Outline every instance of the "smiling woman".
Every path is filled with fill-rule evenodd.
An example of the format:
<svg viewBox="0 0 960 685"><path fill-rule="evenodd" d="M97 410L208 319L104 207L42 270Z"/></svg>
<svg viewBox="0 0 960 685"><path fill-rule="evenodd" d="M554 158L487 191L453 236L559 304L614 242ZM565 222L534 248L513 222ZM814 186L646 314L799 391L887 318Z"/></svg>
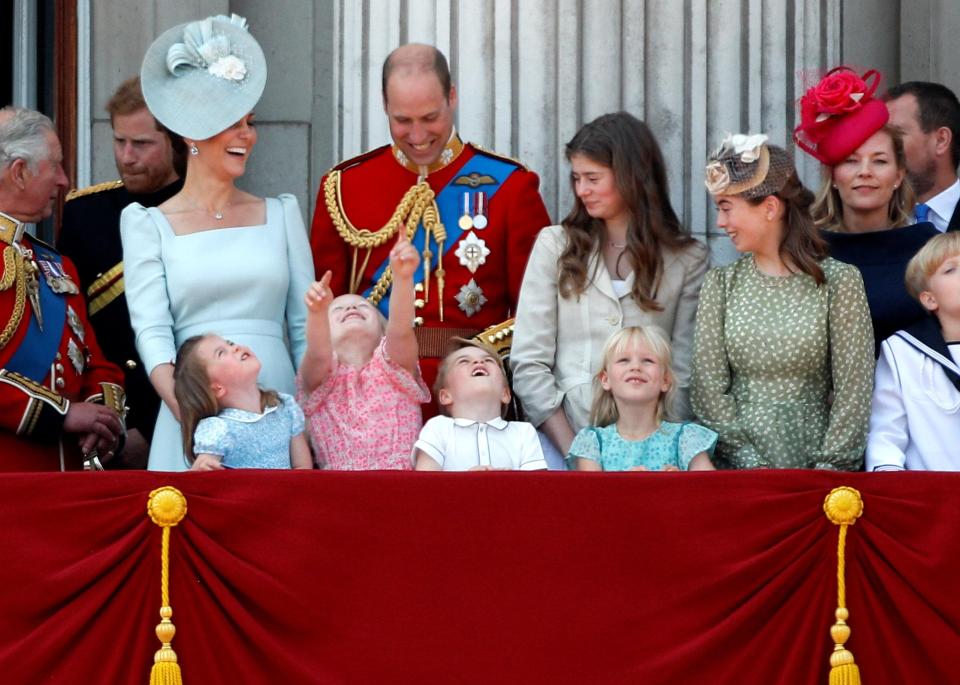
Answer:
<svg viewBox="0 0 960 685"><path fill-rule="evenodd" d="M267 76L263 51L247 30L244 18L217 16L173 28L159 36L146 53L141 72L143 94L151 113L160 123L184 138L189 150L184 188L156 209L130 204L121 217L127 295L138 351L163 402L151 446L149 469L183 471L192 455L184 455L172 362L181 343L191 336L212 331L250 348L262 364L258 378L263 386L291 395L295 392L294 371L304 353L306 308L301 298L313 278L308 241L297 201L292 195L264 199L238 189L234 183L243 175L257 139L252 110L261 97Z"/></svg>
<svg viewBox="0 0 960 685"><path fill-rule="evenodd" d="M812 209L813 216L836 259L854 265L861 271L873 321L876 354L882 341L897 330L908 326L926 316L919 304L909 296L904 286L905 265L927 240L939 232L929 223L913 224L914 195L906 176L906 164L901 130L889 125L886 105L871 97L881 77L873 70L861 77L846 67L838 67L806 93L801 102L801 122L795 132L795 139L803 149L823 163L824 180Z"/></svg>

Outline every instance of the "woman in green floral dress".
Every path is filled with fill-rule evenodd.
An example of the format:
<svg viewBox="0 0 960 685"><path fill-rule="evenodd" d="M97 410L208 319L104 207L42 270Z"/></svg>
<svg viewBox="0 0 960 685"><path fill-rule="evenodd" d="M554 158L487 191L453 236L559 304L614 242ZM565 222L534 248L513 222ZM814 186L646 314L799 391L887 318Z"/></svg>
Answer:
<svg viewBox="0 0 960 685"><path fill-rule="evenodd" d="M696 322L691 390L692 407L700 422L720 434L714 460L717 468L815 468L854 470L862 468L874 370L873 331L861 276L856 268L831 259L808 214L814 196L800 183L789 155L780 148L766 144L766 136L729 136L708 162L706 184L718 207L718 226L724 229L742 256L734 263L709 272L702 287Z"/></svg>

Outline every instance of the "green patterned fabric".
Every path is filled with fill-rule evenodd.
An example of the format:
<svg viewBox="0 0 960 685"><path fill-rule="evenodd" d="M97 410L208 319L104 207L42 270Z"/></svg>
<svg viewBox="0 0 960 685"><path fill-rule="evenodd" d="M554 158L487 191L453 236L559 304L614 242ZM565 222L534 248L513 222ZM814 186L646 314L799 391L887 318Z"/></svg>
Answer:
<svg viewBox="0 0 960 685"><path fill-rule="evenodd" d="M730 265L709 271L701 291L695 330L691 400L698 421L721 435L713 458L717 468L817 468L857 470L862 468L874 373L873 330L861 276L856 268L828 258L821 263L828 282L818 287L812 277L805 274L777 277L760 273L749 253Z"/></svg>

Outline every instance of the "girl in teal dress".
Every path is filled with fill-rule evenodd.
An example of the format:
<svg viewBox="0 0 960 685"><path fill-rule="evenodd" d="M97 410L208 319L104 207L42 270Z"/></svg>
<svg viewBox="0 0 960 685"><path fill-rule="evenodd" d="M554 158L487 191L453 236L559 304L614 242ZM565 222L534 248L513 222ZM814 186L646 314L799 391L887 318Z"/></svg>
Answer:
<svg viewBox="0 0 960 685"><path fill-rule="evenodd" d="M591 410L591 424L577 434L566 457L578 471L653 471L714 470L710 458L717 440L717 433L698 425L664 420L671 412L675 391L670 348L664 333L655 326L635 327L623 328L608 339L602 354L603 366L594 379L594 398Z"/></svg>

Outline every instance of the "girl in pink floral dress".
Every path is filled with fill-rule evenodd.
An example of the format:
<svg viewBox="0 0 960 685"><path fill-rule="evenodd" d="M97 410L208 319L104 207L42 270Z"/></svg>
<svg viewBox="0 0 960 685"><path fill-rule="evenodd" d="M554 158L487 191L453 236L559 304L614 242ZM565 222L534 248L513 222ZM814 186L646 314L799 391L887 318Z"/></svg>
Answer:
<svg viewBox="0 0 960 685"><path fill-rule="evenodd" d="M327 271L319 282L314 282L305 297L307 308L307 348L298 372L298 397L307 419L316 461L321 468L345 470L411 469L410 453L422 424L420 404L430 400L430 394L421 377L418 360L418 347L412 324L415 314L414 274L420 257L402 229L389 259L393 277L389 303L389 318L386 322L379 311L361 295L347 294L334 298L329 286L331 272Z"/></svg>

